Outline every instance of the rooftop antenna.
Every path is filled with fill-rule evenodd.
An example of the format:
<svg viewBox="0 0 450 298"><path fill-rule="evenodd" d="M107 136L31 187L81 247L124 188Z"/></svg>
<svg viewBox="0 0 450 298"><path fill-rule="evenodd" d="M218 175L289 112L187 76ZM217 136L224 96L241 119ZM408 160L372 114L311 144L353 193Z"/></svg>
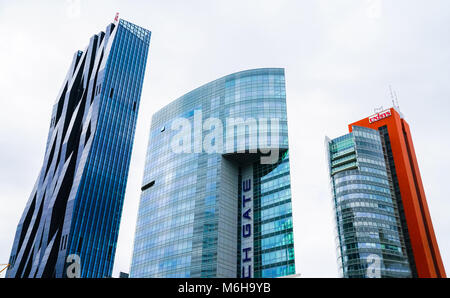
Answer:
<svg viewBox="0 0 450 298"><path fill-rule="evenodd" d="M396 91L394 90L393 89L391 85L389 85L390 94L393 105L393 107L394 107L400 111L400 107L398 101L398 97Z"/></svg>

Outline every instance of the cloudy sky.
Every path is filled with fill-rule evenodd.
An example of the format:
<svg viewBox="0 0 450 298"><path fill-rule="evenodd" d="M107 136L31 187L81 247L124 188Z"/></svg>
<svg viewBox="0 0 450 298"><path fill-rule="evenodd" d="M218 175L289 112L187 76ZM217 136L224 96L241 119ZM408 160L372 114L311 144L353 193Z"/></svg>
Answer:
<svg viewBox="0 0 450 298"><path fill-rule="evenodd" d="M337 273L331 198L329 190L324 148L324 136L337 137L347 132L347 124L372 114L375 107L390 107L389 84L398 94L400 107L410 125L430 210L445 266L450 269L450 192L449 183L450 121L448 115L450 111L450 2L446 0L415 1L411 0L246 0L86 1L42 1L0 0L0 157L0 264L8 261L17 224L42 165L52 106L63 81L75 50L84 49L92 35L104 29L118 11L123 19L152 30L152 38L132 157L113 276L122 271L129 272L136 219L151 115L166 104L193 89L222 76L241 70L264 67L285 67L286 75L292 186L297 272L306 277L335 277Z"/></svg>

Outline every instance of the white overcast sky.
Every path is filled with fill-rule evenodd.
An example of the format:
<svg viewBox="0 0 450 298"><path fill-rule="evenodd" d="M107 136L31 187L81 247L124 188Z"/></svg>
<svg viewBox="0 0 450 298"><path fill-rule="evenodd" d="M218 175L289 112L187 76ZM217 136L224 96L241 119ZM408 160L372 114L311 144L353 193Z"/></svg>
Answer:
<svg viewBox="0 0 450 298"><path fill-rule="evenodd" d="M336 137L347 133L347 125L373 113L373 108L391 105L388 86L392 85L398 94L401 109L410 125L430 210L444 263L450 271L450 189L448 185L450 178L450 119L450 1L446 0L284 0L244 0L86 1L40 1L0 0L0 263L7 263L17 225L42 165L52 106L55 100L75 51L84 49L92 35L104 29L118 11L124 19L153 31L121 224L113 277L121 271L129 272L143 169L151 117L158 109L189 91L224 75L247 69L265 67L285 67L286 79L296 260L297 272L306 277L336 277L337 273L332 206L328 182L324 146L324 136Z"/></svg>

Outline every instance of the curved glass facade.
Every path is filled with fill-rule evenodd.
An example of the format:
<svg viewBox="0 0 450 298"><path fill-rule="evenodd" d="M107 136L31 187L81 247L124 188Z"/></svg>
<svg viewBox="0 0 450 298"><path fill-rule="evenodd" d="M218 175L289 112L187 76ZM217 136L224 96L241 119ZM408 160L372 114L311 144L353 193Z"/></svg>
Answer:
<svg viewBox="0 0 450 298"><path fill-rule="evenodd" d="M337 237L338 261L343 277L357 278L368 277L411 277L411 271L407 256L398 208L393 191L393 186L383 152L383 141L378 131L368 128L353 126L353 132L333 140L327 140L329 165L330 169L333 201L335 209Z"/></svg>
<svg viewBox="0 0 450 298"><path fill-rule="evenodd" d="M279 276L295 273L292 234L292 220L285 90L284 70L275 68L250 70L229 75L207 84L188 93L166 106L153 116L147 153L130 276L135 277L238 277ZM275 163L261 164L262 149L269 149L276 153ZM180 143L173 140L182 140L183 149L179 152L173 149ZM232 126L240 121L242 125Z"/></svg>

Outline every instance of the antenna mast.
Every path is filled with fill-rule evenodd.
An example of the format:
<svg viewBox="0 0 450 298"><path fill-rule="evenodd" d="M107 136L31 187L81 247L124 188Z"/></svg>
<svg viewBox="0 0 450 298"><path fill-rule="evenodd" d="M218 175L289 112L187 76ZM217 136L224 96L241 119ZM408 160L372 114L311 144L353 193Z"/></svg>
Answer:
<svg viewBox="0 0 450 298"><path fill-rule="evenodd" d="M397 108L400 112L400 107L398 101L398 97L396 91L394 90L393 89L391 85L389 85L389 89L391 98L393 105L393 107Z"/></svg>

